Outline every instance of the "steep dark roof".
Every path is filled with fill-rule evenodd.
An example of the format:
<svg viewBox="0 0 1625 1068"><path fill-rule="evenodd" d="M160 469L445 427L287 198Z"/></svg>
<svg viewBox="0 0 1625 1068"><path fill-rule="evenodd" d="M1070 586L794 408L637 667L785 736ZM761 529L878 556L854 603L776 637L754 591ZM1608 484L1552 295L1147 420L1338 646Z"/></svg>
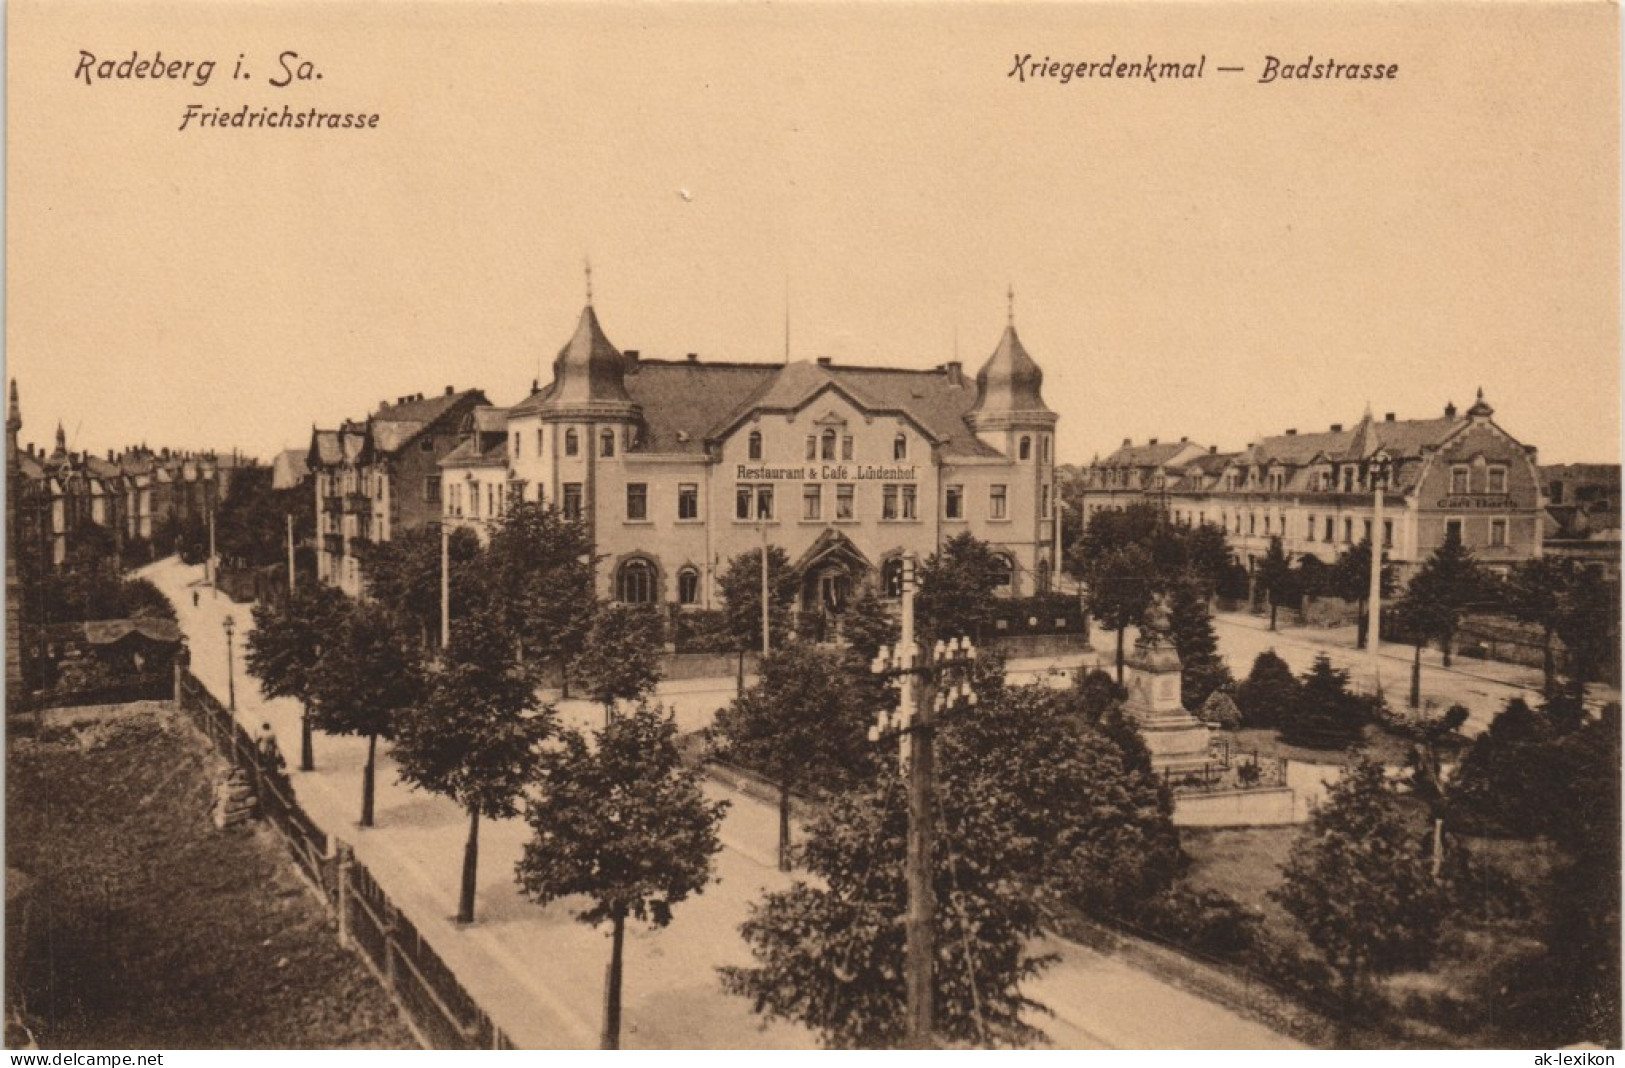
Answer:
<svg viewBox="0 0 1625 1068"><path fill-rule="evenodd" d="M1203 448L1189 442L1173 441L1154 444L1130 445L1121 446L1097 465L1103 467L1158 467L1172 460L1178 453L1194 448Z"/></svg>

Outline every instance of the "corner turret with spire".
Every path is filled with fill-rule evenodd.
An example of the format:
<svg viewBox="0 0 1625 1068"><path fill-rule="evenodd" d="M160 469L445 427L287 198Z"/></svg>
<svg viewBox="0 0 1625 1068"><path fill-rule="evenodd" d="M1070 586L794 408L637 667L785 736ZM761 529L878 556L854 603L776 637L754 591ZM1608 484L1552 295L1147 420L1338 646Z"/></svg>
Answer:
<svg viewBox="0 0 1625 1068"><path fill-rule="evenodd" d="M1027 430L1046 430L1054 427L1058 416L1047 407L1042 397L1043 371L1023 347L1014 323L1014 287L1007 291L1007 325L995 350L976 375L977 397L966 417L978 436L1004 451L1009 442L996 440L1000 431Z"/></svg>

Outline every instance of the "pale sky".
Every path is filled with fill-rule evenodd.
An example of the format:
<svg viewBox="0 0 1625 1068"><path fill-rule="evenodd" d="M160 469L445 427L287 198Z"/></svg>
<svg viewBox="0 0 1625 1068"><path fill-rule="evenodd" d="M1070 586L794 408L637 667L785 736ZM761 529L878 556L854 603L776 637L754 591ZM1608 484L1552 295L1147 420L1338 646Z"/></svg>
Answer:
<svg viewBox="0 0 1625 1068"><path fill-rule="evenodd" d="M791 356L923 368L960 356L972 371L995 347L1013 284L1017 325L1059 414L1059 460L1081 463L1129 438L1180 438L1237 449L1261 434L1355 422L1365 407L1425 418L1483 388L1503 426L1552 462L1620 459L1618 9L1604 3L1370 4L727 5L75 3L12 0L7 9L7 365L22 387L26 440L48 443L59 418L77 449L135 443L244 449L263 458L400 394L480 386L496 404L517 403L571 332L583 300L583 259L592 258L597 312L612 341L647 355L773 361L783 356L788 290ZM1205 77L1190 81L1014 80L1013 57L1138 61L1148 52L1171 62L1206 58ZM190 105L379 113L376 130L176 129ZM75 80L81 49L103 58L216 59L211 82ZM1313 58L1399 64L1394 82L1256 82L1266 54L1297 63ZM284 49L315 63L323 79L270 87ZM239 53L250 79L230 78Z"/></svg>

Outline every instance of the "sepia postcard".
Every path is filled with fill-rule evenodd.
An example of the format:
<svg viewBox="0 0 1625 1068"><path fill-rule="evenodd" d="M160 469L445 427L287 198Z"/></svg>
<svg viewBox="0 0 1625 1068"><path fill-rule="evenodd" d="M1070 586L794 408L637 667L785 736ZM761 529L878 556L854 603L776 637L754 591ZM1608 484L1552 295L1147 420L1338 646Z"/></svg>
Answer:
<svg viewBox="0 0 1625 1068"><path fill-rule="evenodd" d="M6 13L6 1047L129 1051L138 1066L180 1050L598 1049L1534 1050L1550 1064L1609 1064L1620 1043L1621 85L1618 5L1604 2L654 2L11 0Z"/></svg>

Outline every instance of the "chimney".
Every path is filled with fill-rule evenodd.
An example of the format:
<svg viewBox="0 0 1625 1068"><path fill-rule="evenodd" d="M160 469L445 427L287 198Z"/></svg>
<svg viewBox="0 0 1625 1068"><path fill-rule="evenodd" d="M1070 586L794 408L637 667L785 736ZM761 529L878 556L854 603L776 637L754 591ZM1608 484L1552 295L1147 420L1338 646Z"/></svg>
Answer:
<svg viewBox="0 0 1625 1068"><path fill-rule="evenodd" d="M1179 440L1181 444L1188 444L1189 441L1188 436L1182 436Z"/></svg>
<svg viewBox="0 0 1625 1068"><path fill-rule="evenodd" d="M1285 436L1295 436L1297 432L1296 428L1290 428L1285 431ZM1338 428L1334 426L1333 428L1334 432Z"/></svg>
<svg viewBox="0 0 1625 1068"><path fill-rule="evenodd" d="M832 358L828 356L821 356L816 358L817 365L826 368L830 367L832 362Z"/></svg>
<svg viewBox="0 0 1625 1068"><path fill-rule="evenodd" d="M1391 412L1387 412L1384 417L1384 421L1390 423L1395 422L1395 413Z"/></svg>
<svg viewBox="0 0 1625 1068"><path fill-rule="evenodd" d="M1209 445L1208 455L1216 455L1217 451L1217 445Z"/></svg>
<svg viewBox="0 0 1625 1068"><path fill-rule="evenodd" d="M631 365L635 366L639 363L640 357L640 350L628 349L623 351L623 355Z"/></svg>
<svg viewBox="0 0 1625 1068"><path fill-rule="evenodd" d="M945 364L949 386L957 387L964 386L963 363L957 359Z"/></svg>
<svg viewBox="0 0 1625 1068"><path fill-rule="evenodd" d="M451 385L447 385L445 388L445 395L450 396L454 395L454 387Z"/></svg>
<svg viewBox="0 0 1625 1068"><path fill-rule="evenodd" d="M114 459L114 451L111 447L107 451L107 458L108 462L112 462Z"/></svg>
<svg viewBox="0 0 1625 1068"><path fill-rule="evenodd" d="M380 409L388 406L388 400L382 399L378 402L378 406ZM341 431L343 425L341 421Z"/></svg>
<svg viewBox="0 0 1625 1068"><path fill-rule="evenodd" d="M1125 447L1129 447L1132 443L1132 438L1124 438L1122 444Z"/></svg>
<svg viewBox="0 0 1625 1068"><path fill-rule="evenodd" d="M1340 433L1343 429L1343 424L1339 423L1331 424L1330 429L1330 433Z"/></svg>
<svg viewBox="0 0 1625 1068"><path fill-rule="evenodd" d="M694 352L688 352L686 358L688 363L693 364L698 363L698 355Z"/></svg>
<svg viewBox="0 0 1625 1068"><path fill-rule="evenodd" d="M1444 418L1448 420L1454 420L1457 414L1457 410L1453 402L1447 402L1444 411Z"/></svg>
<svg viewBox="0 0 1625 1068"><path fill-rule="evenodd" d="M1149 446L1155 446L1159 443L1157 438L1151 438L1147 441Z"/></svg>

